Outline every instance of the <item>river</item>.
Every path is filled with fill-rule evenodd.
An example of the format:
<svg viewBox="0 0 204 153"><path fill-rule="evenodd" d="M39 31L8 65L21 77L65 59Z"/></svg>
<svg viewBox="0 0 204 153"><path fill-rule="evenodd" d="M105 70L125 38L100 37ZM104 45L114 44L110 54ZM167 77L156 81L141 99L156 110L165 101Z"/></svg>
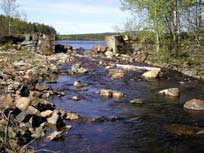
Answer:
<svg viewBox="0 0 204 153"><path fill-rule="evenodd" d="M204 127L204 112L190 112L183 109L184 102L192 98L204 98L204 85L200 82L180 75L176 73L171 73L168 79L159 79L147 81L141 78L142 71L128 72L123 79L115 79L113 80L109 77L106 69L98 64L101 59L90 57L84 57L78 56L75 60L69 63L62 65L61 69L66 71L70 69L73 64L77 62L81 62L83 66L89 69L89 73L80 75L71 75L63 74L59 75L56 83L50 83L49 86L54 89L58 90L62 90L65 92L65 96L61 97L55 96L50 97L50 100L54 102L57 106L67 111L71 111L79 113L81 117L94 118L102 117L107 118L118 117L119 119L115 121L105 121L92 123L80 121L66 122L74 127L66 134L64 138L58 141L37 141L32 145L37 149L44 149L51 150L55 152L70 153L204 153L204 136L186 135L180 135L169 132L165 130L165 127L174 124L183 125ZM97 93L97 91L103 88L113 89L123 92L126 96L121 99L108 99L100 97ZM176 87L181 88L181 94L179 98L174 98L159 96L157 93L160 89ZM87 84L87 86L80 88L73 87L73 81L79 80ZM136 98L140 98L143 102L143 104L131 104L129 101ZM70 98L74 96L80 96L80 101L75 102ZM106 60L105 63L109 62L114 63L115 61ZM179 81L184 81L184 84L180 84ZM140 63L132 63L131 64L137 65ZM86 48L85 46L81 45L80 47Z"/></svg>

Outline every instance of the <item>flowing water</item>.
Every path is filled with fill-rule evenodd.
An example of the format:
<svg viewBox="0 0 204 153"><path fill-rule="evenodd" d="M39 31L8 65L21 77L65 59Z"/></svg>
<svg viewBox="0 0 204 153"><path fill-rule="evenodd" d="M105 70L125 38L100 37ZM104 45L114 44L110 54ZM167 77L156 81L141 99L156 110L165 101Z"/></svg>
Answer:
<svg viewBox="0 0 204 153"><path fill-rule="evenodd" d="M71 111L79 113L81 117L92 118L102 117L111 119L114 116L119 118L118 120L114 121L109 120L101 122L94 122L78 121L66 122L74 127L67 133L63 139L51 142L46 140L34 142L33 146L37 149L48 149L56 152L58 151L64 153L204 153L204 136L188 135L180 135L167 132L164 127L170 125L174 124L204 127L204 112L190 112L183 109L183 104L184 102L193 98L204 98L204 85L199 81L185 78L174 73L170 74L168 79L163 79L147 81L141 78L143 71L139 70L134 72L127 72L125 78L112 80L108 74L107 70L98 64L100 59L95 59L88 57L77 57L73 62L63 65L62 69L67 71L75 63L80 61L84 67L89 69L89 74L71 75L65 74L59 75L56 83L49 83L50 87L57 90L62 90L66 93L64 97L53 96L49 99L52 101L59 107L67 111ZM101 88L118 90L125 93L125 97L121 99L109 99L100 97L97 93ZM173 87L179 87L181 90L181 94L179 98L173 98L161 96L157 94L159 90ZM87 86L80 88L73 87L73 81L79 80L87 84ZM136 98L140 98L143 102L143 104L131 104L129 101ZM80 101L75 102L70 98L74 96L80 96ZM184 84L179 84L180 81L184 81ZM108 62L114 62L112 61L105 61ZM133 63L137 65L139 63Z"/></svg>

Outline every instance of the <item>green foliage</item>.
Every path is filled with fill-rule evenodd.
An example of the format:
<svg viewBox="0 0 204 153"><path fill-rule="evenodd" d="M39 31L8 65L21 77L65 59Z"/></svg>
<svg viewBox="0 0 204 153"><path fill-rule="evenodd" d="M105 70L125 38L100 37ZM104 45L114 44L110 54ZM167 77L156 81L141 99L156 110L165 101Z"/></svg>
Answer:
<svg viewBox="0 0 204 153"><path fill-rule="evenodd" d="M175 48L177 49L182 41L184 32L191 33L190 35L193 36L192 41L200 45L204 44L204 35L201 35L200 30L201 32L203 28L202 15L204 12L204 4L202 0L196 1L198 0L170 0L166 1L160 0L121 0L124 8L130 11L134 14L145 14L140 16L138 20L144 20L145 23L142 30L147 31L147 36L143 36L144 39L148 39L149 32L153 32L154 37L150 38L155 41L157 48L158 52L160 47L162 46L170 50ZM163 42L167 40L170 42ZM168 37L167 39L166 34Z"/></svg>
<svg viewBox="0 0 204 153"><path fill-rule="evenodd" d="M50 49L46 48L42 50L41 49L41 53L45 55L51 55L53 53Z"/></svg>
<svg viewBox="0 0 204 153"><path fill-rule="evenodd" d="M31 64L34 66L36 66L38 62L36 60L32 60Z"/></svg>
<svg viewBox="0 0 204 153"><path fill-rule="evenodd" d="M150 44L148 43L152 44L156 44L155 43L154 39L155 41L155 36L153 32L143 32L145 31L141 32L138 34L139 39L140 37L139 42L142 44Z"/></svg>
<svg viewBox="0 0 204 153"><path fill-rule="evenodd" d="M11 18L10 21L12 26L11 27L11 34L13 35L24 34L36 32L39 32L50 35L56 35L56 30L51 26L46 25L37 23L34 23L23 21L17 18ZM7 31L8 26L7 21L8 23L8 17L6 17L2 15L0 15L0 36L3 36L8 35L8 29Z"/></svg>
<svg viewBox="0 0 204 153"><path fill-rule="evenodd" d="M33 53L25 49L21 49L19 52L20 55L25 56L29 56Z"/></svg>
<svg viewBox="0 0 204 153"><path fill-rule="evenodd" d="M11 42L8 42L6 43L2 46L1 47L2 50L7 50L11 48L12 44Z"/></svg>

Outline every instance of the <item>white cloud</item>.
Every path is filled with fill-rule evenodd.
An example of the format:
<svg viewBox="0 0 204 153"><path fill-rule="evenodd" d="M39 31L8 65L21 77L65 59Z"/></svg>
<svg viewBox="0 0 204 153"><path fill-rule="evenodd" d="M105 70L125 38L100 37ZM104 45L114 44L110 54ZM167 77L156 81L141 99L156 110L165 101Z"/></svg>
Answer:
<svg viewBox="0 0 204 153"><path fill-rule="evenodd" d="M87 4L86 2L81 3L82 0L41 0L40 2L36 0L19 0L20 5L22 10L24 10L27 14L28 20L34 22L39 22L51 25L60 33L87 33L106 32L113 31L112 26L121 24L125 22L127 14L121 11L119 6L109 5L113 3L113 0L97 0L97 5L95 0L87 0ZM103 2L103 5L99 5Z"/></svg>
<svg viewBox="0 0 204 153"><path fill-rule="evenodd" d="M59 22L61 23L57 22L51 23L56 29L61 29L60 32L60 34L76 34L87 33L91 33L108 32L112 32L113 30L114 23L106 22L98 22L90 23L92 22L88 23L89 22L83 23L85 22L81 23L78 23L74 22L76 23L71 22L67 21L69 22Z"/></svg>

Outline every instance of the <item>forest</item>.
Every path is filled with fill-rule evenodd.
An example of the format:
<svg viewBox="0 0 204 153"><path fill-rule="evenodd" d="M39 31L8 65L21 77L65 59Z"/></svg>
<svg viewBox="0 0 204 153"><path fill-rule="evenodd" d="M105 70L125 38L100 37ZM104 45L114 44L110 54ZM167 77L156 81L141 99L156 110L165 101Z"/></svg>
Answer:
<svg viewBox="0 0 204 153"><path fill-rule="evenodd" d="M8 23L10 19L11 26L10 30L10 34L15 35L24 34L28 33L39 32L47 34L51 34L56 35L56 31L52 26L44 25L46 24L33 23L21 20L22 19L16 18L11 18L7 16L7 17L3 15L0 15L0 36L2 36L9 35L8 24Z"/></svg>

